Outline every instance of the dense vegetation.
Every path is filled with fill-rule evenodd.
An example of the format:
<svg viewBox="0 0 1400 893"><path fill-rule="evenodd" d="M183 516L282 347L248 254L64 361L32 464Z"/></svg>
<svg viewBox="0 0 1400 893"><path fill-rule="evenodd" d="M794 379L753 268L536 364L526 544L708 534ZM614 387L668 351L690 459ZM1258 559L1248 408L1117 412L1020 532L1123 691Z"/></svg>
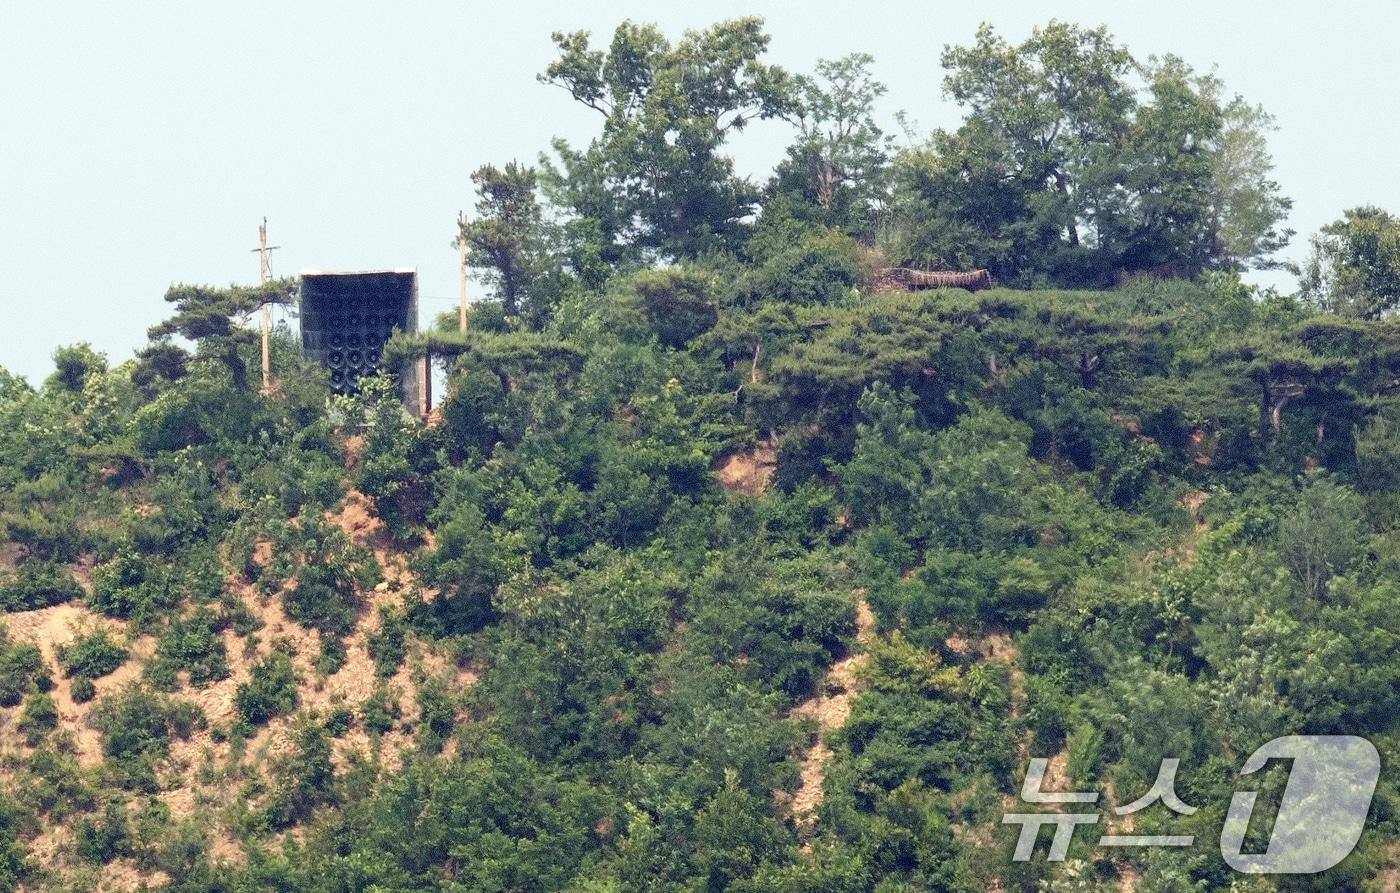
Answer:
<svg viewBox="0 0 1400 893"><path fill-rule="evenodd" d="M765 63L762 23L744 19L670 41L650 27L623 24L603 51L581 34L555 35L560 57L542 76L604 119L587 147L557 143L539 164L480 168L478 211L460 233L496 298L422 336L391 341L392 357L432 356L451 387L433 424L406 417L387 378L337 399L285 338L274 343L275 388L257 391L253 334L238 322L264 301L294 301L294 282L251 288L172 287L173 313L136 357L115 366L83 345L62 348L39 388L0 370L0 601L11 623L0 635L1 888L82 889L141 878L172 890L717 891L1237 890L1361 890L1396 864L1400 614L1400 327L1387 313L1400 297L1400 223L1378 208L1355 209L1317 236L1296 296L1254 290L1239 273L1274 262L1288 203L1268 174L1267 115L1175 58L1136 60L1107 33L1054 22L1016 46L987 29L943 54L947 93L968 110L962 126L897 151L876 123L871 58L857 54L797 76ZM1360 847L1319 877L1247 878L1220 859L1218 831L1245 756L1273 736L1303 733L1367 735L1386 766ZM1176 792L1200 811L1183 818L1156 806L1135 817L1139 833L1196 834L1191 848L1105 851L1078 835L1065 862L1012 862L1015 829L1003 826L1031 756L1053 757L1059 784L1127 803L1151 786L1162 757L1181 759ZM792 122L793 147L765 185L738 178L723 148L730 134L761 118ZM989 291L879 291L877 270L989 268L1002 285ZM63 610L76 626L41 648L25 637Z"/></svg>

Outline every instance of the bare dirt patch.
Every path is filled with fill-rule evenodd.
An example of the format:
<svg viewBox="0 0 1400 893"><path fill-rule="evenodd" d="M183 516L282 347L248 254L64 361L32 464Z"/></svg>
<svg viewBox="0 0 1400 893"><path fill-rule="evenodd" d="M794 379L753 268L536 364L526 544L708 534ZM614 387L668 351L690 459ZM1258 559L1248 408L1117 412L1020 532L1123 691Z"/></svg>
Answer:
<svg viewBox="0 0 1400 893"><path fill-rule="evenodd" d="M348 470L353 468L358 464L364 443L364 435L345 435L342 445L344 460L343 467Z"/></svg>
<svg viewBox="0 0 1400 893"><path fill-rule="evenodd" d="M1206 525L1200 511L1201 507L1209 498L1209 494L1204 491L1198 489L1189 491L1180 498L1179 503L1191 516L1197 530L1203 529Z"/></svg>
<svg viewBox="0 0 1400 893"><path fill-rule="evenodd" d="M94 681L99 697L85 704L78 704L71 696L71 680L63 675L58 665L57 652L59 648L72 642L81 632L107 627L118 639L126 639L125 623L96 614L81 604L71 602L46 608L7 614L4 618L12 641L36 645L53 672L54 686L51 692L59 717L60 727L72 733L79 764L84 767L94 766L102 760L100 736L91 721L91 709L101 697L139 677L144 662L154 651L154 642L148 637L140 637L129 645L130 654L127 660L113 672Z"/></svg>
<svg viewBox="0 0 1400 893"><path fill-rule="evenodd" d="M474 670L458 666L438 644L408 635L408 655L396 672L384 680L369 653L369 642L380 626L380 607L400 605L418 586L408 566L409 555L388 537L368 498L353 489L324 519L345 532L352 542L371 549L383 571L378 581L361 593L358 620L344 640L347 656L338 671L326 675L315 668L321 649L320 635L288 618L281 601L285 586L263 593L232 572L224 580L225 591L241 601L260 624L249 639L228 628L222 632L230 671L228 678L196 687L184 680L169 697L199 706L207 722L187 739L171 741L169 757L159 767L160 796L175 820L192 823L205 833L214 860L238 864L246 858L233 827L239 803L249 799L249 781L261 778L265 787L274 785L279 758L293 751L297 716L275 717L244 742L227 738L237 719L235 698L238 687L251 679L258 661L276 648L290 652L299 679L297 712L311 712L323 718L342 706L360 717L365 704L383 684L398 707L395 729L374 738L357 725L334 741L333 759L339 770L356 758L375 760L391 773L402 764L402 756L415 742L405 727L418 720L417 680L430 676L456 693L476 682ZM156 647L153 636L134 636L127 623L97 614L79 602L8 614L3 617L12 641L37 645L55 682L52 693L59 716L58 740L70 742L76 759L87 770L103 762L100 735L92 722L92 712L109 694L139 680ZM99 870L74 862L72 825L43 823L27 845L36 862L47 869L84 870L100 890L128 890L165 883L166 877L118 859ZM73 702L70 682L58 669L57 650L83 632L105 627L129 648L129 657L116 671L96 680L97 698L83 704ZM13 721L20 708L0 711L0 756L25 760L32 753ZM253 561L265 567L273 557L273 544L264 538L256 543ZM92 563L88 560L69 566L76 579L90 590ZM346 445L352 464L358 444Z"/></svg>
<svg viewBox="0 0 1400 893"><path fill-rule="evenodd" d="M298 677L298 709L324 717L337 708L347 708L358 714L382 684L400 709L398 724L413 722L419 715L414 678L419 674L443 679L456 691L475 683L475 672L453 665L430 644L410 636L408 657L389 679L382 678L369 651L369 639L380 630L380 607L400 605L415 584L405 557L385 535L367 497L352 489L337 509L324 516L358 545L370 547L383 569L383 578L362 596L356 625L344 639L346 657L335 673L323 674L315 668L321 647L320 635L287 617L281 599L283 588L264 595L234 576L225 581L229 590L239 596L260 624L253 649L231 629L222 633L231 669L229 677L183 694L202 708L210 727L172 745L170 765L173 770L161 795L177 820L210 813L237 793L237 767L230 765L234 750L228 741L216 741L210 731L230 728L236 719L235 697L238 687L251 679L254 665L275 648L290 652ZM354 758L379 759L390 772L401 766L403 752L412 744L410 736L398 728L374 739L358 726L334 741L333 760L342 769ZM241 746L240 766L260 774L294 748L295 716L274 717ZM211 844L228 861L237 861L243 854L226 834L215 828ZM212 773L214 780L200 780L210 763L225 770Z"/></svg>
<svg viewBox="0 0 1400 893"><path fill-rule="evenodd" d="M740 492L753 496L760 495L768 486L776 470L777 465L776 450L777 446L776 439L771 435L759 441L752 450L730 455L715 469L715 477L722 487L732 492Z"/></svg>
<svg viewBox="0 0 1400 893"><path fill-rule="evenodd" d="M951 653L963 657L969 656L973 649L973 642L963 632L956 631L947 637L944 643L946 649Z"/></svg>
<svg viewBox="0 0 1400 893"><path fill-rule="evenodd" d="M324 519L342 530L355 545L370 548L383 570L384 580L370 595L371 601L377 601L376 596L388 590L396 591L414 582L408 568L405 554L396 548L373 509L373 505L367 496L352 487L346 494L337 510L326 512Z"/></svg>
<svg viewBox="0 0 1400 893"><path fill-rule="evenodd" d="M810 831L822 800L826 765L834 754L824 741L826 733L844 726L850 714L852 701L858 692L858 671L869 659L863 650L851 654L832 665L822 684L822 692L794 708L790 715L796 718L812 718L818 725L817 740L802 756L799 788L792 798L790 811L804 831ZM857 645L865 646L874 634L875 625L874 616L864 599L857 604Z"/></svg>
<svg viewBox="0 0 1400 893"><path fill-rule="evenodd" d="M1010 699L1009 708L1013 718L1022 717L1027 699L1025 687L1025 674L1019 665L1019 652L1010 635L1004 631L994 631L986 634L981 643L981 653L986 661L1000 663L1007 667L1010 686ZM1029 738L1024 736L1018 745L1019 759L1023 761L1029 758Z"/></svg>
<svg viewBox="0 0 1400 893"><path fill-rule="evenodd" d="M1202 466L1210 466L1213 462L1213 454L1217 438L1208 436L1206 431L1197 427L1188 434L1188 453L1193 463Z"/></svg>

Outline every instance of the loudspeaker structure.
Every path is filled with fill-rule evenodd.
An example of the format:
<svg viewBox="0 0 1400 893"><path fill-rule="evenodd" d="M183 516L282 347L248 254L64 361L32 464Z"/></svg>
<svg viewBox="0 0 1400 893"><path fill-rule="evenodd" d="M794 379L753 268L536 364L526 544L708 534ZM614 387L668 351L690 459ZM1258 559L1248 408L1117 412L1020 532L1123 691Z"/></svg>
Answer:
<svg viewBox="0 0 1400 893"><path fill-rule="evenodd" d="M305 272L301 273L301 338L303 354L319 363L327 371L333 391L343 394L356 393L360 377L380 372L383 367L383 347L394 331L417 332L418 303L416 270L384 270L346 273ZM417 364L407 363L397 371L403 386L405 407L415 413L419 393Z"/></svg>

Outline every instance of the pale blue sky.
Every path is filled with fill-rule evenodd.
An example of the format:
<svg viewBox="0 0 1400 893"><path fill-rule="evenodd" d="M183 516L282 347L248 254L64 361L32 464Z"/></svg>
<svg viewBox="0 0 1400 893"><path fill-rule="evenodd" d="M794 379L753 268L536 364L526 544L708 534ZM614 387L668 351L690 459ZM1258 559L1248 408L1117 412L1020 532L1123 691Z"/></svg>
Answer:
<svg viewBox="0 0 1400 893"><path fill-rule="evenodd" d="M770 60L805 71L816 59L867 50L890 89L882 112L906 111L926 129L955 123L958 111L940 96L939 50L947 42L966 42L984 19L1015 40L1050 17L1108 27L1139 56L1174 51L1202 70L1215 64L1227 87L1272 110L1281 128L1272 140L1278 179L1296 202L1291 225L1300 232L1287 256L1301 258L1308 234L1350 206L1368 201L1400 212L1400 183L1387 162L1400 140L1399 4L1377 2L1178 2L1141 4L1104 0L944 2L573 2L205 2L2 0L0 21L0 364L37 382L47 373L54 346L87 340L119 362L144 340L144 330L167 312L160 296L172 281L224 283L256 280L256 225L268 216L277 272L417 266L425 312L450 309L456 289L454 218L471 201L467 174L483 161L532 160L554 134L583 140L597 128L591 113L533 78L551 59L550 30L592 29L603 41L623 18L655 22L672 34L735 15L763 14L773 37ZM743 171L761 174L779 156L790 135L783 124L761 122L734 147Z"/></svg>

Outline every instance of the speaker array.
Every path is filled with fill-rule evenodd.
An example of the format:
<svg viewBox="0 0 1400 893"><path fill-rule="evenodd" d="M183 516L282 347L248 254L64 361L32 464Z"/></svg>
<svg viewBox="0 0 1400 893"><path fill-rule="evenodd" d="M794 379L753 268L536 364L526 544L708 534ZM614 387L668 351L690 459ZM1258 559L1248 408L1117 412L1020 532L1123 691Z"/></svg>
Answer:
<svg viewBox="0 0 1400 893"><path fill-rule="evenodd" d="M336 312L325 315L322 342L323 363L329 372L331 387L339 393L353 392L355 380L364 375L375 374L380 368L383 348L396 325L402 327L402 322L394 314L368 311L362 312L341 308Z"/></svg>
<svg viewBox="0 0 1400 893"><path fill-rule="evenodd" d="M413 331L416 312L415 277L411 272L377 272L330 274L306 274L302 281L302 345L305 355L318 361L327 371L333 391L343 394L356 392L358 378L381 371L384 346L394 330Z"/></svg>

